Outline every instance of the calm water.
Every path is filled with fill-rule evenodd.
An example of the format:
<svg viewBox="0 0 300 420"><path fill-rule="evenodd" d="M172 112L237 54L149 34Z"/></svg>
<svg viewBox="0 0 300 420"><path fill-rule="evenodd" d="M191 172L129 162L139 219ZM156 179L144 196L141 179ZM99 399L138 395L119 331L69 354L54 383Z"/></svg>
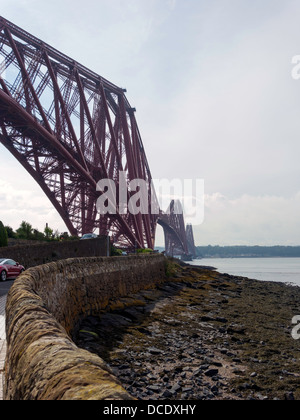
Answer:
<svg viewBox="0 0 300 420"><path fill-rule="evenodd" d="M292 283L300 286L300 258L243 258L221 259L213 259L206 259L194 260L191 264L200 265L213 266L220 272L265 281L270 281Z"/></svg>

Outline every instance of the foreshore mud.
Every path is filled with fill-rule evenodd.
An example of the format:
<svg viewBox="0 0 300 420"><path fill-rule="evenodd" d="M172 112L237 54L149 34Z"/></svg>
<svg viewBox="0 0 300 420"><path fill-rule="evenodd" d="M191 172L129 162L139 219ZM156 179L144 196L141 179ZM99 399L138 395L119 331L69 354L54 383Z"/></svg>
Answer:
<svg viewBox="0 0 300 420"><path fill-rule="evenodd" d="M101 356L108 364L130 394L138 399L149 400L211 400L215 399L300 400L300 342L292 338L292 318L300 314L300 288L279 283L263 282L222 274L212 270L170 262L168 269L169 281L154 290L145 291L111 305L111 310L96 317L86 318L74 335L77 345Z"/></svg>

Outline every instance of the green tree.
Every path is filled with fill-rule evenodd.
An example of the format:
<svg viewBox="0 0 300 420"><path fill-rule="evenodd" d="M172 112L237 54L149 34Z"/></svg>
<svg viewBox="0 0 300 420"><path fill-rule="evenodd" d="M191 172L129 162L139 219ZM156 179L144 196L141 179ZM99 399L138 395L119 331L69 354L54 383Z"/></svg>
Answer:
<svg viewBox="0 0 300 420"><path fill-rule="evenodd" d="M47 224L44 230L44 233L47 240L52 240L53 238L53 229L52 229L47 225L49 224Z"/></svg>
<svg viewBox="0 0 300 420"><path fill-rule="evenodd" d="M8 245L8 240L7 242L8 237L7 232L1 220L0 222L0 247L4 247Z"/></svg>
<svg viewBox="0 0 300 420"><path fill-rule="evenodd" d="M8 238L16 238L17 235L16 234L13 229L9 226L5 226L5 228L7 232Z"/></svg>
<svg viewBox="0 0 300 420"><path fill-rule="evenodd" d="M39 241L45 241L45 237L44 234L37 229L33 229L32 238L33 239Z"/></svg>
<svg viewBox="0 0 300 420"><path fill-rule="evenodd" d="M58 239L62 240L66 241L64 240L69 240L70 238L69 234L67 233L69 232L64 232L60 234L60 238Z"/></svg>
<svg viewBox="0 0 300 420"><path fill-rule="evenodd" d="M17 230L17 234L18 238L23 239L32 239L32 231L33 231L32 227L33 226L28 223L24 221L23 220L20 226Z"/></svg>

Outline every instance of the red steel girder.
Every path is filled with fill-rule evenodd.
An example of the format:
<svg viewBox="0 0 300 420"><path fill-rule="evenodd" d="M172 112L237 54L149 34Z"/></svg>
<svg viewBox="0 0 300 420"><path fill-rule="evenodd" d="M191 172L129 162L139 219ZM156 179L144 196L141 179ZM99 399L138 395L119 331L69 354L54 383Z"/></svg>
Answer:
<svg viewBox="0 0 300 420"><path fill-rule="evenodd" d="M168 209L166 213L161 213L159 218L158 223L163 227L165 236L165 251L167 256L188 255L188 245L186 235L184 220L181 203L177 200L172 200Z"/></svg>
<svg viewBox="0 0 300 420"><path fill-rule="evenodd" d="M145 166L137 175L145 174L144 179L150 186L151 175L144 152L144 147L136 147L136 141L142 143L131 107L122 89L81 65L5 19L0 17L0 61L2 71L0 82L0 124L2 132L0 141L37 181L63 219L72 234L79 234L98 229L100 234L107 234L109 230L121 245L129 247L154 247L156 220L152 217L149 204L149 215L134 217L122 214L108 215L104 221L97 214L96 203L99 192L95 191L99 179L112 178L117 184L119 171L127 172L128 183L136 174L136 161Z"/></svg>
<svg viewBox="0 0 300 420"><path fill-rule="evenodd" d="M72 235L95 231L104 235L110 232L116 244L128 248L145 247L154 248L156 226L158 222L164 227L168 249L172 246L186 254L188 250L183 216L174 213L174 202L170 203L170 213L164 216L162 212L152 214L153 199L156 203L154 207L159 208L155 195L151 201L152 177L142 141L135 117L135 111L130 105L125 95L125 90L117 86L0 16L0 141L23 166L40 186L58 212ZM127 183L135 179L143 179L148 187L148 213L135 215L119 213L118 196L116 214L103 216L97 214L96 202L101 192L97 192L97 182L102 179L111 178L119 189L119 171L126 174ZM128 200L133 193L128 189L127 194Z"/></svg>

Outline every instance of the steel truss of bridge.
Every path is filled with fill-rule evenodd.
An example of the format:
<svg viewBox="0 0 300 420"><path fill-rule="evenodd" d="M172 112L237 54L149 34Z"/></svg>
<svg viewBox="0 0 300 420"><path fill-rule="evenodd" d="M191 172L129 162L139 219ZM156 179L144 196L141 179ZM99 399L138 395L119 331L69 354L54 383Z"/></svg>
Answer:
<svg viewBox="0 0 300 420"><path fill-rule="evenodd" d="M125 214L118 209L118 201L115 214L109 214L100 217L97 211L97 201L102 192L97 190L97 182L102 179L109 179L115 182L117 193L119 188L119 173L124 172L128 184L135 179L145 180L150 195L152 183L151 173L133 109L125 96L126 90L117 86L0 16L0 141L31 175L43 190L63 220L72 235L78 235L95 231L100 234L112 236L115 245L129 249L140 248L154 248L156 227L158 223L164 228L166 243L166 254L172 255L176 252L184 255L193 254L195 249L191 226L185 229L183 215L175 212L176 203L172 200L168 212L164 213L159 207L155 192L149 201L147 211L133 215L129 211ZM128 200L136 192L127 188ZM153 203L157 210L153 214Z"/></svg>

